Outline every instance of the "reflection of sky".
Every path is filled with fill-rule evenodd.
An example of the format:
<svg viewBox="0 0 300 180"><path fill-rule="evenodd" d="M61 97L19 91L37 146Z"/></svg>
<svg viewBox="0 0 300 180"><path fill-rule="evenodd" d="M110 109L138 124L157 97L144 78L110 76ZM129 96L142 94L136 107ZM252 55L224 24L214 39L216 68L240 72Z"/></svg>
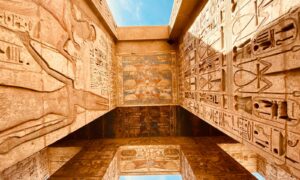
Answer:
<svg viewBox="0 0 300 180"><path fill-rule="evenodd" d="M149 176L120 176L120 180L182 180L181 176L179 175L153 175Z"/></svg>
<svg viewBox="0 0 300 180"><path fill-rule="evenodd" d="M265 180L265 178L260 174L256 172L255 173L251 173L259 180Z"/></svg>

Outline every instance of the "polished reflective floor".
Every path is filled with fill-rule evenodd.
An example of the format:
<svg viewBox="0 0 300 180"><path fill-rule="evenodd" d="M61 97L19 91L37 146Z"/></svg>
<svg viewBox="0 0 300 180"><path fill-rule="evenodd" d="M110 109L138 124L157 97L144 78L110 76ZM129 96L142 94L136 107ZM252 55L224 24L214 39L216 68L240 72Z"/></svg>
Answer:
<svg viewBox="0 0 300 180"><path fill-rule="evenodd" d="M179 175L151 175L147 176L120 176L120 180L182 180L182 177Z"/></svg>

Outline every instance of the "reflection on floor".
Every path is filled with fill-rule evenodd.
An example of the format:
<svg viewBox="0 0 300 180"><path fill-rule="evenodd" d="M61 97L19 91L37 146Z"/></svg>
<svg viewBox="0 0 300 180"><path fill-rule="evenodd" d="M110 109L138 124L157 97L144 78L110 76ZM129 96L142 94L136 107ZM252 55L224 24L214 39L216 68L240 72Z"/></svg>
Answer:
<svg viewBox="0 0 300 180"><path fill-rule="evenodd" d="M265 179L260 173L256 172L255 173L251 173L259 180L265 180Z"/></svg>
<svg viewBox="0 0 300 180"><path fill-rule="evenodd" d="M182 180L182 177L179 175L151 175L147 176L120 176L120 180Z"/></svg>
<svg viewBox="0 0 300 180"><path fill-rule="evenodd" d="M148 175L159 174L181 174L183 179L198 179L202 178L229 179L255 179L252 175L221 148L216 144L227 143L237 143L224 135L219 137L203 137L199 138L177 137L156 137L138 138L108 139L86 140L71 140L57 143L53 146L60 147L82 147L82 150L63 166L50 177L50 179L72 179L77 178L94 180L92 179L118 180L120 175L144 175L148 173Z"/></svg>

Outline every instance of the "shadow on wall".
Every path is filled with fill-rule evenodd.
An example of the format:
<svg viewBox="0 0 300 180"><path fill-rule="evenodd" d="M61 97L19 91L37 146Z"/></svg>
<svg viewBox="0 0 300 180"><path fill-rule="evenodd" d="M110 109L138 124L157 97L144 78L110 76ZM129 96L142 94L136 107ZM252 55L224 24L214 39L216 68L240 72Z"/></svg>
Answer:
<svg viewBox="0 0 300 180"><path fill-rule="evenodd" d="M233 1L231 10L221 4L216 4L217 1L209 1L206 7L202 10L197 19L189 30L183 37L179 47L179 103L186 109L210 124L220 129L229 136L254 148L256 152L277 164L282 164L293 175L300 177L300 157L294 155L299 153L300 146L299 121L300 103L299 95L300 83L299 42L299 6L288 11L284 10L283 4L289 2L269 1Z"/></svg>
<svg viewBox="0 0 300 180"><path fill-rule="evenodd" d="M75 139L86 139L109 138L145 137L155 137L178 136L215 136L224 135L224 134L194 115L180 107L176 106L154 106L150 107L120 107L108 113L87 125L67 136L64 140Z"/></svg>

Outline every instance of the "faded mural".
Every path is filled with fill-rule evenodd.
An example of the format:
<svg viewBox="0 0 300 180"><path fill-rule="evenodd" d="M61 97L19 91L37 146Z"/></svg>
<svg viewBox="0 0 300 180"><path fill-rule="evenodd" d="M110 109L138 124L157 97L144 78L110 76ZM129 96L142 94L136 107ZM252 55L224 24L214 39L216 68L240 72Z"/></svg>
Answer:
<svg viewBox="0 0 300 180"><path fill-rule="evenodd" d="M299 143L300 138L299 129L300 106L299 101L300 79L299 48L299 16L300 12L299 1L267 0L244 0L227 2L223 0L210 0L201 12L188 32L183 35L179 49L179 101L182 106L202 119L234 138L254 148L260 155L289 169L290 173L300 178L300 147Z"/></svg>
<svg viewBox="0 0 300 180"><path fill-rule="evenodd" d="M123 85L120 90L120 105L142 105L165 104L174 104L176 101L176 70L176 54L171 52L169 53L161 53L146 55L119 55L119 61L121 68L121 84Z"/></svg>

